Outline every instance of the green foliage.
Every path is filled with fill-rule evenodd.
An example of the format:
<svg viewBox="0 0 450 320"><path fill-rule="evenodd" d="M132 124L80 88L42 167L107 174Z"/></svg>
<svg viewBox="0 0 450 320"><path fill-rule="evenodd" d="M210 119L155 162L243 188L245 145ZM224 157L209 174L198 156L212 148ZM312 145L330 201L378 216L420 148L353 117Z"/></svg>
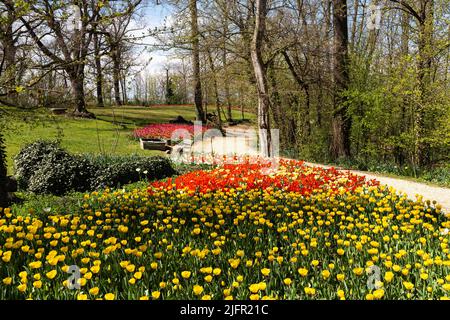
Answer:
<svg viewBox="0 0 450 320"><path fill-rule="evenodd" d="M384 164L388 166L409 167L412 171L412 175L417 176L421 167L435 163L448 157L450 144L450 129L446 121L450 113L447 94L443 90L444 86L436 82L428 87L426 93L420 90L417 78L418 69L410 56L406 56L389 70L389 76L382 75L369 68L364 56L354 55L352 59L351 81L347 94L348 115L352 120L352 127L351 136L353 160L357 163L364 164L362 170Z"/></svg>
<svg viewBox="0 0 450 320"><path fill-rule="evenodd" d="M131 132L138 127L156 123L166 123L180 115L189 120L195 120L194 106L152 106L147 108L139 107L122 106L122 107L89 108L96 116L97 120L87 119L76 119L64 116L51 116L44 109L30 110L16 110L8 109L9 118L0 117L0 126L5 125L4 133L6 145L8 169L11 175L13 171L13 159L24 146L39 139L61 139L61 145L68 151L72 153L86 153L112 155L125 155L136 154L144 156L162 155L161 151L142 150L138 143L130 141L129 137ZM240 110L233 110L233 119L240 119ZM254 119L255 115L247 112L244 116L248 119Z"/></svg>
<svg viewBox="0 0 450 320"><path fill-rule="evenodd" d="M82 206L84 193L80 192L69 192L64 195L59 196L48 194L36 194L29 192L24 192L19 194L19 196L22 200L20 204L13 204L11 209L19 215L24 215L31 214L42 219L48 215L57 213L60 214L76 213L82 211ZM212 165L202 164L196 164L187 163L183 164L173 164L177 175L179 175L196 170L207 170L212 168ZM118 157L96 157L91 155L87 155L80 158L89 163L96 161L97 165L102 166L106 166L114 162L119 163ZM136 189L142 190L148 186L148 181L142 180L121 186L126 192L130 192Z"/></svg>
<svg viewBox="0 0 450 320"><path fill-rule="evenodd" d="M108 187L116 187L142 180L160 179L176 174L168 158L160 157L126 156L71 155L53 141L38 141L25 147L16 158L16 176L20 184L20 188L38 194L45 194L62 195L72 191L81 192Z"/></svg>
<svg viewBox="0 0 450 320"><path fill-rule="evenodd" d="M47 155L44 157L30 177L28 184L28 190L37 194L47 194L62 195L71 190L82 191L81 186L75 185L75 181L79 172L77 163L73 157L64 151L58 151Z"/></svg>
<svg viewBox="0 0 450 320"><path fill-rule="evenodd" d="M174 104L179 102L177 101L174 93L174 86L173 82L171 78L166 79L168 80L166 84L166 93L165 91L166 104Z"/></svg>
<svg viewBox="0 0 450 320"><path fill-rule="evenodd" d="M48 195L39 195L27 192L18 195L23 200L19 203L11 205L11 209L19 215L27 215L31 214L36 217L43 219L50 214L56 214L54 213L63 214L76 213L82 210L83 193L75 192L68 193L62 196Z"/></svg>
<svg viewBox="0 0 450 320"><path fill-rule="evenodd" d="M40 166L42 161L48 156L54 155L60 157L64 157L67 153L61 149L57 142L53 141L41 140L37 140L36 142L26 145L17 155L14 159L15 173L17 180L19 188L24 190L28 189L31 177L37 171Z"/></svg>
<svg viewBox="0 0 450 320"><path fill-rule="evenodd" d="M431 182L431 183L446 187L450 187L450 164L445 164L445 163L437 165L431 168L413 168L410 164L399 165L394 162L379 162L371 161L367 162L366 159L356 158L352 159L340 159L332 164L346 169L353 169L373 172L385 175L389 175L407 177L414 177L415 180L422 182Z"/></svg>
<svg viewBox="0 0 450 320"><path fill-rule="evenodd" d="M181 175L192 171L199 170L209 170L214 168L214 165L207 164L203 164L199 163L200 164L190 163L174 163L173 165L178 175Z"/></svg>
<svg viewBox="0 0 450 320"><path fill-rule="evenodd" d="M449 187L450 187L450 164L445 164L447 165L442 165L425 172L421 176L424 180Z"/></svg>
<svg viewBox="0 0 450 320"><path fill-rule="evenodd" d="M324 130L315 130L313 135L310 136L307 143L302 144L297 153L298 155L296 158L295 156L292 158L306 159L310 159L314 161L325 162L329 161L328 142L328 132ZM292 155L295 155L295 151L287 149L288 150L282 150L281 153L285 153L287 157L288 156L292 157Z"/></svg>
<svg viewBox="0 0 450 320"><path fill-rule="evenodd" d="M137 156L101 156L91 157L90 160L93 165L98 168L91 185L91 189L95 189L107 187L116 187L120 186L141 180L146 180L161 179L175 174L176 172L172 167L170 160L168 158L160 157L147 157Z"/></svg>

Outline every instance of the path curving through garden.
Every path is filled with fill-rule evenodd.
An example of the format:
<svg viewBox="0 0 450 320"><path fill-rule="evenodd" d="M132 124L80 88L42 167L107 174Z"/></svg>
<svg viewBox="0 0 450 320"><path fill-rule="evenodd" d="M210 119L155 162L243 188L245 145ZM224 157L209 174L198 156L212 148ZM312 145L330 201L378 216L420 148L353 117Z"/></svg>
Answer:
<svg viewBox="0 0 450 320"><path fill-rule="evenodd" d="M422 195L424 201L428 200L432 201L434 200L442 206L442 210L447 214L450 214L450 189L448 188L433 186L423 183L416 182L404 179L387 177L379 174L354 170L348 170L336 168L340 170L350 171L350 172L358 175L365 176L369 180L374 179L380 182L381 184L390 186L397 190L397 191L405 193L411 200L416 200L416 195ZM307 162L305 162L306 165L316 167L327 168L331 168L332 166L318 164Z"/></svg>
<svg viewBox="0 0 450 320"><path fill-rule="evenodd" d="M405 193L411 200L416 200L416 195L422 195L424 201L428 200L435 201L442 206L442 211L446 214L450 214L450 189L426 184L399 178L393 178L370 172L365 172L354 170L350 170L334 167L340 170L348 171L357 175L364 176L369 180L374 179L385 185L391 186L399 192ZM257 155L258 151L251 145L249 145L248 141L244 136L248 130L253 128L249 126L240 125L226 128L227 132L227 137L215 137L194 143L191 147L191 151L208 153L212 152L217 155L233 154L240 155ZM315 167L328 168L333 167L327 165L305 162L306 165Z"/></svg>

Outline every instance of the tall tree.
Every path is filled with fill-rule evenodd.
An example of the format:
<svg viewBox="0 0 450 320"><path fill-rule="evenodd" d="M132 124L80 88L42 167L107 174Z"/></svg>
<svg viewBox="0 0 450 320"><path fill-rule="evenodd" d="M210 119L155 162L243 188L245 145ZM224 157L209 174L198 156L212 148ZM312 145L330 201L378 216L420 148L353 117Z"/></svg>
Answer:
<svg viewBox="0 0 450 320"><path fill-rule="evenodd" d="M432 68L434 52L439 50L433 47L434 9L435 4L433 0L419 0L412 4L404 0L391 0L392 3L398 4L403 13L406 13L413 18L418 26L417 47L417 77L419 93L419 100L416 106L414 114L415 122L415 154L416 162L424 167L430 163L429 154L429 144L423 141L426 129L426 125L425 120L427 111L426 106L430 98L430 87L433 81ZM402 26L406 27L408 21L406 16L402 16ZM407 37L402 42L403 46L406 46Z"/></svg>
<svg viewBox="0 0 450 320"><path fill-rule="evenodd" d="M126 43L128 35L131 31L130 26L142 0L124 0L126 1L109 2L104 7L102 14L102 32L106 37L109 48L109 55L112 62L112 72L115 103L119 106L126 102L126 85L124 85L125 78L124 71L125 68L124 63L124 54L127 48ZM121 95L121 85L122 87L122 98Z"/></svg>
<svg viewBox="0 0 450 320"><path fill-rule="evenodd" d="M260 132L260 140L261 150L264 155L271 156L271 151L272 145L270 127L270 117L269 113L270 107L270 102L267 79L267 70L262 56L264 44L264 39L266 30L267 4L267 0L256 0L255 3L256 8L255 13L255 23L253 36L251 46L251 57L253 65L254 74L256 79L258 98L258 124Z"/></svg>
<svg viewBox="0 0 450 320"><path fill-rule="evenodd" d="M101 37L98 33L94 33L93 39L94 45L94 53L95 69L96 87L97 107L104 107L103 94L103 70L101 60L101 52L100 48L101 42Z"/></svg>
<svg viewBox="0 0 450 320"><path fill-rule="evenodd" d="M172 80L169 75L169 69L167 66L165 70L166 72L165 91L165 103L169 105L174 104L174 93Z"/></svg>
<svg viewBox="0 0 450 320"><path fill-rule="evenodd" d="M87 57L89 53L89 48L92 38L91 25L96 19L101 6L98 4L91 6L88 0L72 1L64 3L56 2L48 0L37 0L30 8L30 13L26 16L21 16L21 21L40 50L50 61L50 64L65 71L69 77L74 97L74 114L79 116L90 117L95 117L92 113L88 112L86 108L85 92L84 88L85 82L85 70ZM73 28L68 31L66 25L57 17L62 13L69 14L73 19ZM53 50L50 43L43 40L43 34L41 34L42 26L47 30L46 35L52 38L58 49L57 51Z"/></svg>
<svg viewBox="0 0 450 320"><path fill-rule="evenodd" d="M194 101L196 110L197 120L201 121L206 124L206 115L203 108L202 101L203 103L202 94L201 76L200 65L200 57L199 36L198 15L197 0L189 0L190 22L191 31L192 53L193 79L194 97Z"/></svg>
<svg viewBox="0 0 450 320"><path fill-rule="evenodd" d="M223 19L222 24L223 22L222 41L222 60L224 76L224 82L225 100L227 108L227 119L229 122L233 122L232 114L232 110L230 92L230 82L228 62L227 39L229 32L229 9L228 0L219 1L223 12Z"/></svg>
<svg viewBox="0 0 450 320"><path fill-rule="evenodd" d="M211 50L210 48L207 48L206 51L209 66L210 66L211 75L212 79L213 90L214 96L214 103L216 108L217 116L217 123L220 128L222 127L221 114L221 104L219 96L218 85L217 76L214 62Z"/></svg>
<svg viewBox="0 0 450 320"><path fill-rule="evenodd" d="M348 43L348 27L347 0L333 0L333 14L334 36L333 65L334 92L333 101L334 109L332 113L332 139L330 148L332 159L345 158L349 158L351 154L350 145L350 141L351 119L347 111L345 92L347 90L349 82L349 66Z"/></svg>
<svg viewBox="0 0 450 320"><path fill-rule="evenodd" d="M1 13L0 20L0 41L3 50L2 54L2 58L0 66L0 73L2 76L1 84L6 90L5 94L6 98L5 102L9 104L13 104L16 96L16 94L14 90L16 85L16 77L17 73L16 68L16 64L17 44L18 38L16 32L14 32L14 24L17 20L16 11L10 0L4 0L7 5Z"/></svg>

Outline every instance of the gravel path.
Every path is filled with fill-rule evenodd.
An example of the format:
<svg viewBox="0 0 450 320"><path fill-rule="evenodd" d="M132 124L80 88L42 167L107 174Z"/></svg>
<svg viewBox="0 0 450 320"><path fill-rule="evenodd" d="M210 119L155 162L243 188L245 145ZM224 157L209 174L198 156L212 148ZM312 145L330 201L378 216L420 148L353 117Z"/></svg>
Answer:
<svg viewBox="0 0 450 320"><path fill-rule="evenodd" d="M442 211L447 214L450 214L450 188L438 187L403 179L387 177L378 174L353 170L346 170L358 175L364 176L369 180L374 179L385 185L391 186L400 192L405 192L410 199L415 200L418 194L422 195L424 201L429 200L436 200L442 207ZM218 154L233 154L242 155L247 154L254 155L258 154L257 150L242 136L251 127L247 126L236 126L227 129L227 137L217 137L201 142L195 143L191 148L192 151L202 151L206 153L211 152ZM305 165L314 166L325 168L330 168L331 166L310 163L306 162ZM344 169L337 168L343 171Z"/></svg>
<svg viewBox="0 0 450 320"><path fill-rule="evenodd" d="M349 171L355 174L365 176L369 180L374 179L380 182L381 184L391 186L398 191L406 193L409 198L416 201L416 195L422 195L424 201L429 200L436 200L442 207L442 211L450 215L450 189L448 188L439 187L402 179L387 177L381 175L368 172L363 172L355 170L346 170L344 171ZM326 168L330 168L331 166L317 164L313 163L305 162L306 165ZM345 170L339 168L336 169Z"/></svg>

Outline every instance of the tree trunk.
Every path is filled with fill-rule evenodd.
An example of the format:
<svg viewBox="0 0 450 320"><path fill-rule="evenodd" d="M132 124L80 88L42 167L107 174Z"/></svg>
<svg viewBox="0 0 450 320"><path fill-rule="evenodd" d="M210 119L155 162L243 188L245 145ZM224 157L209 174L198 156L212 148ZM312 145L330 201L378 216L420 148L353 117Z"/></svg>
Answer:
<svg viewBox="0 0 450 320"><path fill-rule="evenodd" d="M242 87L239 87L238 92L238 96L241 112L241 116L242 120L245 120L245 112L244 101L243 96Z"/></svg>
<svg viewBox="0 0 450 320"><path fill-rule="evenodd" d="M169 68L165 68L166 72L165 91L165 101L167 105L173 104L172 103L172 92L170 80L169 75Z"/></svg>
<svg viewBox="0 0 450 320"><path fill-rule="evenodd" d="M69 77L71 85L73 92L75 105L74 112L73 110L74 115L83 117L94 118L95 116L91 113L87 111L86 106L84 88L84 69L78 66L79 71L72 71L69 73Z"/></svg>
<svg viewBox="0 0 450 320"><path fill-rule="evenodd" d="M118 48L116 44L113 44L111 50L111 57L113 64L113 78L114 94L115 102L117 106L121 106L122 104L120 93L120 65Z"/></svg>
<svg viewBox="0 0 450 320"><path fill-rule="evenodd" d="M334 35L333 69L334 91L334 108L332 116L332 137L330 149L331 157L335 160L339 158L348 158L351 156L350 147L350 138L351 120L347 112L347 108L345 105L344 91L348 88L349 77L348 68L348 29L347 6L346 0L333 0L333 13Z"/></svg>
<svg viewBox="0 0 450 320"><path fill-rule="evenodd" d="M96 83L97 103L97 107L104 107L103 94L103 82L102 69L100 53L100 40L96 32L93 36L94 46L95 61L96 75Z"/></svg>
<svg viewBox="0 0 450 320"><path fill-rule="evenodd" d="M360 0L354 0L353 5L353 19L352 23L351 42L352 48L355 52L357 48L355 48L356 40L357 25L359 13L359 4Z"/></svg>
<svg viewBox="0 0 450 320"><path fill-rule="evenodd" d="M401 59L404 59L409 55L409 43L410 21L410 17L408 13L403 11L401 14L401 36L400 55ZM407 132L408 128L408 122L406 118L406 107L408 104L406 97L403 97L403 102L400 109L400 126L398 134L399 135L403 132ZM397 145L394 149L394 155L396 163L400 166L404 165L406 159L407 159L403 148ZM402 70L405 71L407 67L405 60L403 60Z"/></svg>
<svg viewBox="0 0 450 320"><path fill-rule="evenodd" d="M17 98L17 94L14 90L16 86L16 77L17 73L16 66L16 58L17 48L15 43L13 27L14 21L15 20L14 13L12 9L7 9L6 24L5 22L6 29L0 37L3 48L3 67L0 73L5 80L4 85L8 93L6 97L6 101L11 104L15 104ZM0 31L4 31L1 28Z"/></svg>
<svg viewBox="0 0 450 320"><path fill-rule="evenodd" d="M222 47L223 45L222 52L222 59L224 74L224 83L225 99L227 107L227 122L233 122L232 113L232 109L230 95L230 85L228 69L227 49L226 44L226 38L228 34L228 21L229 17L228 0L224 0L224 25L223 32Z"/></svg>
<svg viewBox="0 0 450 320"><path fill-rule="evenodd" d="M420 15L422 19L419 24L418 55L418 76L420 95L420 101L417 106L416 113L417 154L418 162L421 166L425 166L430 163L429 150L429 144L427 143L420 142L421 139L425 130L425 116L426 112L425 107L429 98L429 88L432 81L431 75L432 65L433 32L434 14L433 10L434 0L420 0Z"/></svg>
<svg viewBox="0 0 450 320"><path fill-rule="evenodd" d="M126 80L126 76L121 72L121 78L122 96L122 103L123 105L127 105L128 104L127 87Z"/></svg>
<svg viewBox="0 0 450 320"><path fill-rule="evenodd" d="M405 12L401 12L401 27L402 31L401 38L401 54L403 57L409 54L409 45L410 19L409 14Z"/></svg>
<svg viewBox="0 0 450 320"><path fill-rule="evenodd" d="M202 103L202 89L200 73L200 59L199 38L198 21L197 0L189 0L189 6L191 21L192 54L193 74L194 100L196 111L197 120L206 123L206 115L203 108Z"/></svg>
<svg viewBox="0 0 450 320"><path fill-rule="evenodd" d="M268 82L270 85L271 96L270 97L271 103L270 105L272 113L274 124L282 133L283 129L283 118L281 110L281 99L280 94L278 88L276 76L274 68L269 68L268 73Z"/></svg>
<svg viewBox="0 0 450 320"><path fill-rule="evenodd" d="M305 108L304 127L305 137L309 137L311 134L310 112L311 108L311 100L310 93L309 84L304 81L296 70L289 56L288 52L284 51L283 54L285 60L291 73L299 86L304 91L305 95Z"/></svg>
<svg viewBox="0 0 450 320"><path fill-rule="evenodd" d="M251 57L256 81L258 96L258 121L261 151L263 156L271 156L272 144L270 130L270 116L269 118L270 102L267 81L267 71L262 58L262 50L266 26L267 4L267 0L255 0L256 10L255 25L251 47Z"/></svg>
<svg viewBox="0 0 450 320"><path fill-rule="evenodd" d="M210 49L208 47L207 51L208 59L212 76L213 87L216 111L217 113L217 117L219 128L222 128L221 111L221 105L219 97L218 86L217 78L214 63Z"/></svg>
<svg viewBox="0 0 450 320"><path fill-rule="evenodd" d="M205 90L205 93L203 99L204 97L203 104L203 108L205 115L205 119L207 120L208 109L209 97L209 93L208 89L210 89L204 84L203 83L203 88L207 88L207 90Z"/></svg>

